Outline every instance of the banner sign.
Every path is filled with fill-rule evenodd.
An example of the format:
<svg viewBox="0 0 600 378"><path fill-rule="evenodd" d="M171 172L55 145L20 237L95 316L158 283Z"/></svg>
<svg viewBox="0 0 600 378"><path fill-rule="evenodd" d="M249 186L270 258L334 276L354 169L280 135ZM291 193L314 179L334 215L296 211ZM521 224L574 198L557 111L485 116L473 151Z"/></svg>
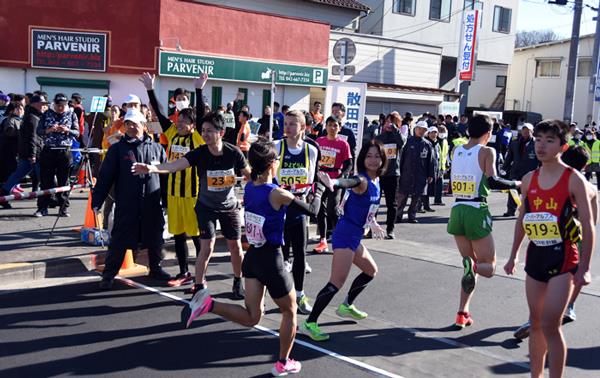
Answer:
<svg viewBox="0 0 600 378"><path fill-rule="evenodd" d="M42 68L106 72L106 51L107 33L78 32L36 29L32 29L31 58L31 67Z"/></svg>
<svg viewBox="0 0 600 378"><path fill-rule="evenodd" d="M99 96L93 96L92 99L90 108L90 112L104 112L108 99L107 97Z"/></svg>
<svg viewBox="0 0 600 378"><path fill-rule="evenodd" d="M276 84L319 87L326 87L328 72L327 67L312 67L254 61L240 60L195 55L172 52L160 51L159 58L159 75L163 76L182 77L192 78L196 77L201 73L207 73L211 79L271 84L271 71L276 71L275 79Z"/></svg>
<svg viewBox="0 0 600 378"><path fill-rule="evenodd" d="M461 81L472 81L474 78L474 74L476 62L477 36L477 31L479 23L479 10L469 10L465 12L465 18L463 21L463 33L462 35L460 49L458 53L458 60L460 63L460 72L459 77Z"/></svg>
<svg viewBox="0 0 600 378"><path fill-rule="evenodd" d="M328 85L326 94L325 109L329 112L332 104L338 102L344 104L346 109L345 117L343 121L343 126L349 128L353 131L356 138L357 146L357 154L362 145L366 101L367 83L345 82L333 82Z"/></svg>

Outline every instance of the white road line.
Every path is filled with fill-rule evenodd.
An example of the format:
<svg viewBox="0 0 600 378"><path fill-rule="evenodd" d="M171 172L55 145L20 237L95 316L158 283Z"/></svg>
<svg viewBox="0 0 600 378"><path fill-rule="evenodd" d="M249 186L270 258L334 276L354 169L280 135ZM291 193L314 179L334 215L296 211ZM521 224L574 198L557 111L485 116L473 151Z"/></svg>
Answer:
<svg viewBox="0 0 600 378"><path fill-rule="evenodd" d="M368 371L379 374L386 377L395 378L404 378L404 377L351 358L301 340L295 339L295 343L302 346L324 354L331 357L335 358ZM117 276L115 278L130 286L143 289L154 293L172 300L187 304L189 304L189 301L174 295L162 291L155 288L144 285L123 277ZM279 338L279 333L268 328L258 325L257 325L252 328Z"/></svg>

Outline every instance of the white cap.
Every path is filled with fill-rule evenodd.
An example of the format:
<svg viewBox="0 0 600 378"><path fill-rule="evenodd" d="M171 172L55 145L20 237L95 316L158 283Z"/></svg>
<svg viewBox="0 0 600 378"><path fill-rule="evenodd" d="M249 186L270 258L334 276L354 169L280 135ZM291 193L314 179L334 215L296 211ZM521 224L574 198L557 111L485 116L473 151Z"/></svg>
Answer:
<svg viewBox="0 0 600 378"><path fill-rule="evenodd" d="M433 132L438 133L438 128L436 126L432 126L428 128L428 133L429 133Z"/></svg>
<svg viewBox="0 0 600 378"><path fill-rule="evenodd" d="M534 129L533 125L530 123L524 123L523 126L523 128L526 128L530 130L531 131L535 130Z"/></svg>
<svg viewBox="0 0 600 378"><path fill-rule="evenodd" d="M428 122L422 121L418 121L415 126L416 127L418 127L428 129L429 127L427 123Z"/></svg>
<svg viewBox="0 0 600 378"><path fill-rule="evenodd" d="M134 103L141 104L141 101L139 97L133 94L129 94L127 98L124 101L124 103L128 104L130 103Z"/></svg>
<svg viewBox="0 0 600 378"><path fill-rule="evenodd" d="M133 108L129 108L124 118L124 122L129 121L133 122L137 124L141 124L147 122L147 121L143 114L138 110Z"/></svg>

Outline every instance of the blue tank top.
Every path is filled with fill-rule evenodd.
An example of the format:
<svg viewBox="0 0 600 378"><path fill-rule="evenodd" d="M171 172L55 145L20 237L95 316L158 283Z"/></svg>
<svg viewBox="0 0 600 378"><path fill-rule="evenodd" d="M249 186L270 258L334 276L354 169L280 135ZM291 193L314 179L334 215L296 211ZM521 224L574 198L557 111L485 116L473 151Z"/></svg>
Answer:
<svg viewBox="0 0 600 378"><path fill-rule="evenodd" d="M249 244L255 247L261 247L267 242L276 246L280 246L284 244L284 236L283 238L286 206L282 206L279 210L274 210L269 201L269 196L272 190L279 187L274 184L265 184L256 186L251 180L245 185L244 200L244 215L245 231Z"/></svg>
<svg viewBox="0 0 600 378"><path fill-rule="evenodd" d="M347 189L341 202L340 206L343 211L343 213L335 229L339 228L339 224L355 226L362 229L375 217L376 217L380 201L381 195L379 183L379 178L374 181L369 178L368 175L361 173L360 175L364 177L368 180L368 189L361 195L357 194L351 189Z"/></svg>

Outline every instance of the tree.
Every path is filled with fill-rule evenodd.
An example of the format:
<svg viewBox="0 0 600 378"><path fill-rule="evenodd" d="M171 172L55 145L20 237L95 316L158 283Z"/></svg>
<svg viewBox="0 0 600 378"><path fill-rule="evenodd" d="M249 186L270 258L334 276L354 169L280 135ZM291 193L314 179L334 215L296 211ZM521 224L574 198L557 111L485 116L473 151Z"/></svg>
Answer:
<svg viewBox="0 0 600 378"><path fill-rule="evenodd" d="M542 30L522 31L517 32L515 40L515 47L518 48L529 46L542 43L554 41L560 39L560 36L550 29L546 29Z"/></svg>

